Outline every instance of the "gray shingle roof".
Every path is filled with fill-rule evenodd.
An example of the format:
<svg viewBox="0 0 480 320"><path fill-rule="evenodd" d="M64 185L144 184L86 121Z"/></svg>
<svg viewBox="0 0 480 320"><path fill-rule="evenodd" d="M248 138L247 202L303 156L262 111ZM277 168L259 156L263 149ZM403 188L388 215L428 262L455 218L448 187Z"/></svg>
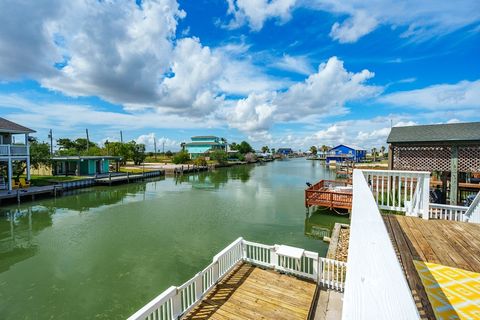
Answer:
<svg viewBox="0 0 480 320"><path fill-rule="evenodd" d="M426 125L399 127L393 127L387 139L387 143L402 143L413 142L417 143L422 142L437 142L460 141L480 141L480 122L472 122L468 123L456 123L448 124Z"/></svg>
<svg viewBox="0 0 480 320"><path fill-rule="evenodd" d="M30 133L37 132L33 130L3 118L0 117L0 132L17 133Z"/></svg>

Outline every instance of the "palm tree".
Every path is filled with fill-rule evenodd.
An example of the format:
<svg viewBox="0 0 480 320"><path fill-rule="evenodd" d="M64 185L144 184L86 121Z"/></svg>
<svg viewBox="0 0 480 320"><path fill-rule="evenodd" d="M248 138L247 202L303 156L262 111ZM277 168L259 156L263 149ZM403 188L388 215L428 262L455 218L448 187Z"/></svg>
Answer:
<svg viewBox="0 0 480 320"><path fill-rule="evenodd" d="M317 154L317 147L315 146L311 146L310 149L311 153L316 156Z"/></svg>
<svg viewBox="0 0 480 320"><path fill-rule="evenodd" d="M228 150L228 146L227 141L226 139L222 137L223 138L220 138L221 143L224 145L224 151L227 152Z"/></svg>
<svg viewBox="0 0 480 320"><path fill-rule="evenodd" d="M328 146L324 145L322 145L321 148L320 148L323 153L327 152L330 148Z"/></svg>
<svg viewBox="0 0 480 320"><path fill-rule="evenodd" d="M385 151L386 150L385 146L382 145L380 149L381 151L382 157L384 157Z"/></svg>
<svg viewBox="0 0 480 320"><path fill-rule="evenodd" d="M180 144L182 151L185 151L186 144L187 143L183 142Z"/></svg>
<svg viewBox="0 0 480 320"><path fill-rule="evenodd" d="M269 151L269 147L268 146L264 146L261 148L263 154L264 153L268 153Z"/></svg>
<svg viewBox="0 0 480 320"><path fill-rule="evenodd" d="M373 147L371 151L373 158L373 162L376 162L376 156L377 150L374 146L374 149Z"/></svg>

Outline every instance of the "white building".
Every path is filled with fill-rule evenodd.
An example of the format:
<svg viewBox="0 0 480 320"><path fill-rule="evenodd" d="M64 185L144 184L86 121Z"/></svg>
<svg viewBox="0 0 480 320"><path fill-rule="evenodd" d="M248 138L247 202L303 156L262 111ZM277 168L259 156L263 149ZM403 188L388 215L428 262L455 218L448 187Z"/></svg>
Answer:
<svg viewBox="0 0 480 320"><path fill-rule="evenodd" d="M9 191L12 190L12 186L13 170L12 165L13 161L26 161L27 180L30 180L30 157L29 138L29 134L35 132L34 130L28 128L8 120L0 117L0 162L2 165L7 164L7 179L5 182L5 186Z"/></svg>

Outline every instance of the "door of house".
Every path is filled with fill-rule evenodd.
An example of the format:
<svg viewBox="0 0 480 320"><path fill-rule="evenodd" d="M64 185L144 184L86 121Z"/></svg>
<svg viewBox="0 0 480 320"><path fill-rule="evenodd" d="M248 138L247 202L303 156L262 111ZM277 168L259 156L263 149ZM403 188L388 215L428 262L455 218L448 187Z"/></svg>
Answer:
<svg viewBox="0 0 480 320"><path fill-rule="evenodd" d="M96 173L98 174L102 173L101 166L101 162L102 161L98 160L96 162Z"/></svg>

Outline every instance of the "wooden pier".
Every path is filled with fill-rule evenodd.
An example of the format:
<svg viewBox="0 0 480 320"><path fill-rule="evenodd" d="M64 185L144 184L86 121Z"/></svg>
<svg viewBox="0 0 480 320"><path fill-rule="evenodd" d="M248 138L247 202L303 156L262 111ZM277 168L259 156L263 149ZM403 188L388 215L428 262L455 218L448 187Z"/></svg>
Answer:
<svg viewBox="0 0 480 320"><path fill-rule="evenodd" d="M51 195L55 196L63 191L62 185L49 185L47 186L31 187L23 189L15 189L11 191L0 191L0 202L3 200L16 199L19 204L22 198L31 198L33 201L37 195Z"/></svg>
<svg viewBox="0 0 480 320"><path fill-rule="evenodd" d="M303 280L296 277L278 273L272 270L265 270L247 263L243 263L238 266L212 289L200 303L182 319L189 320L212 319L224 320L229 319L233 320L248 319L307 319L313 302L316 288L315 282Z"/></svg>
<svg viewBox="0 0 480 320"><path fill-rule="evenodd" d="M165 175L165 171L158 170L157 171L153 171L135 174L128 173L122 174L110 174L106 176L97 178L95 180L97 184L102 185L110 185L123 183L127 183L144 180L144 179L149 178Z"/></svg>
<svg viewBox="0 0 480 320"><path fill-rule="evenodd" d="M344 209L351 210L353 194L352 189L347 182L327 180L322 180L309 187L305 191L305 207L308 209L314 206L325 207L331 209Z"/></svg>

